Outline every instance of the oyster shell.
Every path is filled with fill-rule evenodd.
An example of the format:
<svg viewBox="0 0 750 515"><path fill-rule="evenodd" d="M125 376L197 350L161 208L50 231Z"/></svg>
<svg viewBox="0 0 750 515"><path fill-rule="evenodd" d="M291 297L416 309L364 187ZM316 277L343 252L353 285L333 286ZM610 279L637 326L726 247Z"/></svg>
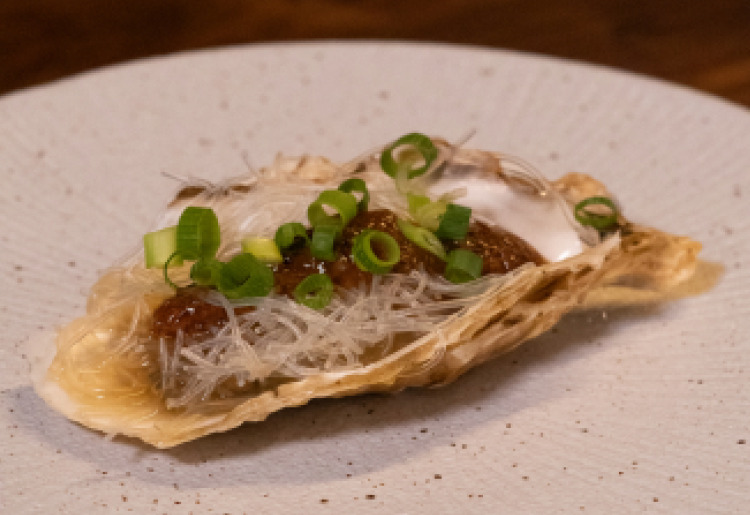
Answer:
<svg viewBox="0 0 750 515"><path fill-rule="evenodd" d="M441 289L449 286L420 276L384 280L385 286L406 288L390 311L384 309L362 332L377 335L330 351L338 357L318 369L298 360L284 340L214 353L211 364L185 347L170 355L164 345L157 352L146 350L143 342L153 310L172 293L158 270L145 270L139 253L106 272L92 288L86 314L58 333L56 354L38 367L36 390L52 406L80 424L109 433L132 436L164 449L210 433L224 431L249 421L260 421L281 408L303 405L314 398L347 396L367 392L395 392L408 387L448 384L471 367L510 350L552 327L564 313L581 304L592 289L631 277L663 289L691 276L701 246L692 240L621 220L620 229L604 238L574 222L571 205L592 195L610 195L602 184L583 174L569 174L551 183L520 160L496 153L460 149L435 139L441 153L437 163L419 182L433 194L461 195L461 203L473 208L475 216L513 231L536 247L549 262L538 266L530 264L502 276L486 277L457 291ZM272 235L279 223L304 219L304 209L321 189L336 186L353 172L365 178L372 193L372 204L406 215L404 196L394 194L393 181L379 170L376 152L340 166L320 157L278 158L274 164L256 174L215 185L188 183L170 206L159 226L173 225L187 204L213 206L222 224L221 257L237 253L242 234ZM159 384L173 367L186 367L215 390L197 388L190 398L164 400ZM359 297L343 293L335 305L318 319L295 320L294 332L335 331L319 328L345 312L349 303L366 302L371 292L355 292ZM442 304L423 295L430 287L449 292L450 302ZM233 387L217 393L218 380L208 381L210 374L233 378ZM281 299L266 299L256 306L256 313L278 303ZM439 317L419 319L418 310L439 311ZM232 317L227 339L235 338L239 328ZM176 279L187 277L187 267L176 271ZM267 317L282 316L268 308Z"/></svg>

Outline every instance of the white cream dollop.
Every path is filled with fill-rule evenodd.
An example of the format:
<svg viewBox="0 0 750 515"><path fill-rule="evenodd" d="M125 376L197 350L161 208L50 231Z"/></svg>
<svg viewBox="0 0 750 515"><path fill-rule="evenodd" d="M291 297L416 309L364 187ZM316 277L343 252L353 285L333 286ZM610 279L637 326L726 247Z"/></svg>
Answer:
<svg viewBox="0 0 750 515"><path fill-rule="evenodd" d="M496 171L469 163L451 163L442 170L434 173L430 178L429 192L433 198L457 189L464 189L466 194L456 201L460 204L472 208L472 215L487 223L500 226L522 238L530 244L546 259L553 262L560 261L583 252L585 247L577 231L564 211L565 207L552 191L544 196L526 186L503 178Z"/></svg>

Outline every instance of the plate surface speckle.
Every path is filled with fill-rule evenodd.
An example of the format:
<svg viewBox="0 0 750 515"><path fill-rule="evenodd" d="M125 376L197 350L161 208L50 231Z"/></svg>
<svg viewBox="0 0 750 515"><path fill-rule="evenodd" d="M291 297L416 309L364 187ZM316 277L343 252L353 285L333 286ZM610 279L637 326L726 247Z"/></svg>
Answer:
<svg viewBox="0 0 750 515"><path fill-rule="evenodd" d="M141 513L300 513L402 513L585 512L744 513L750 500L750 322L749 283L750 112L727 103L664 83L576 63L500 51L432 45L323 43L240 47L136 62L0 98L0 249L0 420L0 511L10 513L110 513L117 510ZM469 145L523 156L552 179L572 170L590 173L612 188L631 219L703 241L703 259L725 267L717 286L708 293L662 305L582 311L566 317L556 329L511 354L477 368L448 388L318 402L271 416L270 420L161 452L125 439L107 440L60 417L35 396L28 379L27 340L50 331L83 312L86 292L100 271L139 243L177 187L163 172L218 180L270 162L277 152L321 154L342 161L404 133L415 130L456 140L472 128L478 131Z"/></svg>

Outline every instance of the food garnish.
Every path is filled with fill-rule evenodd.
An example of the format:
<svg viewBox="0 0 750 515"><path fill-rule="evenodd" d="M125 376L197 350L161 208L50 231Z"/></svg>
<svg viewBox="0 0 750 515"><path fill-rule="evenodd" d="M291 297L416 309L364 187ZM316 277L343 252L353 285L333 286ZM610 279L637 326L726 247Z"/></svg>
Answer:
<svg viewBox="0 0 750 515"><path fill-rule="evenodd" d="M584 199L575 205L574 212L576 219L581 225L590 226L599 230L606 230L611 229L617 225L618 217L618 209L612 200L606 197L599 196L595 196ZM603 206L606 213L601 213L590 211L593 206Z"/></svg>

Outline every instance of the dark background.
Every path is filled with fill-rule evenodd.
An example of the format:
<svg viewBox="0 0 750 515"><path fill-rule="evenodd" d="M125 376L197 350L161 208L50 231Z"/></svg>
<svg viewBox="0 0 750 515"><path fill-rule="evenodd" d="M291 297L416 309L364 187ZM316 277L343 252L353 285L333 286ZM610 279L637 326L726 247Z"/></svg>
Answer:
<svg viewBox="0 0 750 515"><path fill-rule="evenodd" d="M0 94L116 62L192 49L247 43L324 39L386 39L436 41L521 50L597 63L658 77L706 91L750 107L750 0L398 0L265 0L259 1L219 0L1 0L0 5Z"/></svg>

